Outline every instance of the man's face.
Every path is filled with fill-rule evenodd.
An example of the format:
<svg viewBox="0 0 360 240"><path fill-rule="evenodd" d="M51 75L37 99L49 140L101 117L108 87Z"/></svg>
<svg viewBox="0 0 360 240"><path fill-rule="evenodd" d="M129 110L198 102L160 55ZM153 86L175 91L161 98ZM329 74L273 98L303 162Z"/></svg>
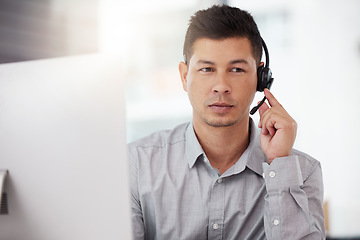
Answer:
<svg viewBox="0 0 360 240"><path fill-rule="evenodd" d="M193 52L188 65L181 62L179 68L182 80L183 88L187 92L193 108L193 119L194 123L203 123L215 127L225 127L234 125L241 121L247 121L249 116L249 109L254 97L256 91L257 77L257 69L256 62L252 53L252 49L250 41L246 38L235 37L218 40L203 38L196 40L193 45Z"/></svg>

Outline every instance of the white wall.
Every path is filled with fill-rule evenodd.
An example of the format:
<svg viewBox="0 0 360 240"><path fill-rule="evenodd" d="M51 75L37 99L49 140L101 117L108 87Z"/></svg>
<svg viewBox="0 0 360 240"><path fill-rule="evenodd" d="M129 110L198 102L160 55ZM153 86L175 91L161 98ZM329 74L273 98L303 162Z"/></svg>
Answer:
<svg viewBox="0 0 360 240"><path fill-rule="evenodd" d="M358 151L360 128L360 114L359 109L360 97L358 93L360 85L360 1L311 1L299 2L294 6L297 10L295 15L296 43L295 65L299 70L295 77L298 88L292 96L299 100L292 106L300 124L298 141L297 145L312 154L321 161L323 169L325 189L325 196L329 203L330 235L335 236L360 236L360 193L358 184L360 180L360 159Z"/></svg>

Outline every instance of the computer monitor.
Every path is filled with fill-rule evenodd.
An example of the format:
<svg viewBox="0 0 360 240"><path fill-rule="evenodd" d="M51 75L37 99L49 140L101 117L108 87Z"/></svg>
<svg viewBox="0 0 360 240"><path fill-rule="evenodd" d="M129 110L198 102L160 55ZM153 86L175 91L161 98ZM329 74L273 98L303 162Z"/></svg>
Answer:
<svg viewBox="0 0 360 240"><path fill-rule="evenodd" d="M124 97L121 79L121 70L116 59L96 54L0 65L0 169L8 169L8 174L5 180L3 202L7 201L7 212L0 215L0 240L94 240L131 239L131 227L128 184L128 168L126 152Z"/></svg>

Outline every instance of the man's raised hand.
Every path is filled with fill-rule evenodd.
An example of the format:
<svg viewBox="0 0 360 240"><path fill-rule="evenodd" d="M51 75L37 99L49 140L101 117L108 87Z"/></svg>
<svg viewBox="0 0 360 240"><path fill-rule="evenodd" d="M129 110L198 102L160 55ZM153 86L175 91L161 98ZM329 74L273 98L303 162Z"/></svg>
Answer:
<svg viewBox="0 0 360 240"><path fill-rule="evenodd" d="M261 128L260 141L261 147L267 158L269 165L276 158L290 156L293 145L295 141L297 129L297 124L295 121L287 112L267 88L266 90L265 88L264 93L270 106L265 103L259 108L260 119L258 127Z"/></svg>

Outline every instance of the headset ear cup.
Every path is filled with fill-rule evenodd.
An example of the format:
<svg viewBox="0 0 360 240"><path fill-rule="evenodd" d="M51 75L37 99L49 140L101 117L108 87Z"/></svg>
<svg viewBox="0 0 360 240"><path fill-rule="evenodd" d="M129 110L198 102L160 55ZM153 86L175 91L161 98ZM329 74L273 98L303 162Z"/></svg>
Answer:
<svg viewBox="0 0 360 240"><path fill-rule="evenodd" d="M263 71L263 83L262 81L263 85L262 84L263 88L263 89L268 88L270 90L273 80L272 75L271 69L267 67L265 67Z"/></svg>
<svg viewBox="0 0 360 240"><path fill-rule="evenodd" d="M262 65L258 67L257 72L257 91L261 92L265 90L264 89L262 86L263 86L262 82L263 84L263 74L264 66Z"/></svg>
<svg viewBox="0 0 360 240"><path fill-rule="evenodd" d="M269 67L259 66L257 70L257 75L258 79L257 86L257 91L262 92L263 92L265 88L266 88L270 89L273 80L272 77L272 73Z"/></svg>

